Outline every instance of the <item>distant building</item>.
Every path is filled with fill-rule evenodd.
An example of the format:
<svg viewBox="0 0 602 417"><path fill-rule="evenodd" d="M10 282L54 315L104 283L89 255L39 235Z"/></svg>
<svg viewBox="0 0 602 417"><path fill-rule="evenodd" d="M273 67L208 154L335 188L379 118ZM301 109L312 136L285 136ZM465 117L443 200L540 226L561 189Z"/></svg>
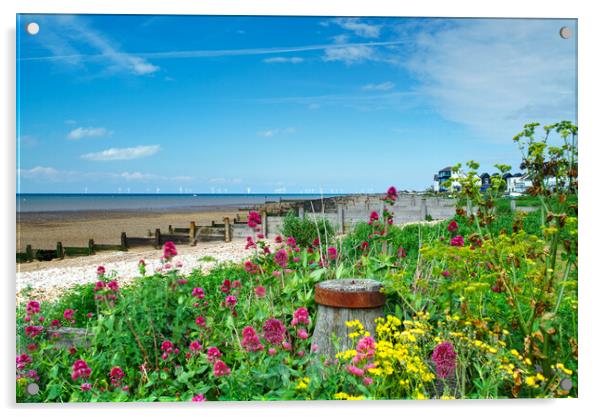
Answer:
<svg viewBox="0 0 602 417"><path fill-rule="evenodd" d="M452 188L458 190L460 189L460 185L455 179L464 177L463 173L452 173L452 167L446 167L441 169L438 173L434 175L434 179L433 190L436 192L443 192L448 191L448 187L444 185L447 181L451 179L452 183L451 184Z"/></svg>
<svg viewBox="0 0 602 417"><path fill-rule="evenodd" d="M528 188L532 186L532 180L528 179L526 174L518 173L513 174L515 175L509 174L503 175L507 183L507 193L512 196L517 196L525 194Z"/></svg>
<svg viewBox="0 0 602 417"><path fill-rule="evenodd" d="M487 190L491 185L491 176L487 173L486 172L480 175L481 182L481 186L480 191L483 192Z"/></svg>

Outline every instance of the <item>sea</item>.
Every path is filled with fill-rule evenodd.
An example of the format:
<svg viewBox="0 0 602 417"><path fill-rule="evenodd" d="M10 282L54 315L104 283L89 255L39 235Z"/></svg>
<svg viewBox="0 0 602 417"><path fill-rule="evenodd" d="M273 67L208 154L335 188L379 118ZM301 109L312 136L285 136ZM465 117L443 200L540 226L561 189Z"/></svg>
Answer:
<svg viewBox="0 0 602 417"><path fill-rule="evenodd" d="M16 194L16 208L18 213L81 211L181 211L209 210L216 208L242 208L269 202L282 202L296 200L316 199L336 196L341 194Z"/></svg>

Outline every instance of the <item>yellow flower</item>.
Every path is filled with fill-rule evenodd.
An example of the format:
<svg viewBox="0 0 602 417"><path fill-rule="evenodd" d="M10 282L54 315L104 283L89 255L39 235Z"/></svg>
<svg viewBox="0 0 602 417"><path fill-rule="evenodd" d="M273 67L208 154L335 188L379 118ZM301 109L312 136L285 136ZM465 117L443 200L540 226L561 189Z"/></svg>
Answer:
<svg viewBox="0 0 602 417"><path fill-rule="evenodd" d="M297 390L303 390L307 388L310 381L309 377L304 377L297 382L296 387Z"/></svg>
<svg viewBox="0 0 602 417"><path fill-rule="evenodd" d="M537 385L536 380L537 379L533 376L528 376L525 380L526 384L529 386L533 387Z"/></svg>
<svg viewBox="0 0 602 417"><path fill-rule="evenodd" d="M446 395L443 395L439 398L442 400L454 400L457 399L453 396Z"/></svg>

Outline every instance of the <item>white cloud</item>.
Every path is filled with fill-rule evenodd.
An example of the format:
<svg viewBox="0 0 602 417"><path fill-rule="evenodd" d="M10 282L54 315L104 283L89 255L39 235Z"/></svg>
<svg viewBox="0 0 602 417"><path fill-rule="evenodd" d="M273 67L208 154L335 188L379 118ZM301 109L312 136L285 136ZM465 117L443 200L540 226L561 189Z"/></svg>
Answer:
<svg viewBox="0 0 602 417"><path fill-rule="evenodd" d="M576 39L564 40L557 34L560 26L568 26L576 32L574 21L505 19L469 20L459 21L433 32L425 30L418 35L414 52L404 64L420 82L417 92L425 98L446 119L469 127L485 140L506 141L519 131L526 122L537 121L547 123L555 121L576 119Z"/></svg>
<svg viewBox="0 0 602 417"><path fill-rule="evenodd" d="M257 133L259 136L266 137L272 137L278 135L287 134L291 134L296 133L296 128L292 127L286 127L288 128L284 128L280 129L280 128L264 130Z"/></svg>
<svg viewBox="0 0 602 417"><path fill-rule="evenodd" d="M370 24L363 22L357 18L336 18L331 21L344 29L351 31L356 35L361 37L372 38L378 38L380 34L381 25Z"/></svg>
<svg viewBox="0 0 602 417"><path fill-rule="evenodd" d="M304 59L300 57L274 57L270 58L267 58L263 60L263 62L268 63L289 63L296 64L301 63L305 60Z"/></svg>
<svg viewBox="0 0 602 417"><path fill-rule="evenodd" d="M359 46L343 46L334 48L326 49L323 58L324 61L341 61L347 64L359 63L374 58L374 49L364 45Z"/></svg>
<svg viewBox="0 0 602 417"><path fill-rule="evenodd" d="M17 169L17 176L27 179L56 181L64 177L64 173L54 168L50 167L37 166L29 169Z"/></svg>
<svg viewBox="0 0 602 417"><path fill-rule="evenodd" d="M93 29L86 20L73 15L60 15L49 17L40 17L42 24L45 28L43 45L53 54L49 57L40 57L44 59L65 62L72 65L82 66L84 58L94 57L105 66L107 72L126 72L136 75L145 75L154 73L160 69L142 57L122 51L116 42L100 31ZM92 48L98 53L91 55L82 54L80 50Z"/></svg>
<svg viewBox="0 0 602 417"><path fill-rule="evenodd" d="M28 169L17 169L17 176L23 179L33 180L43 182L66 182L89 181L105 181L109 180L115 182L123 181L132 182L167 181L190 181L194 179L189 176L169 176L137 172L139 171L131 172L126 171L118 173L108 172L91 172L71 171L61 170L51 167L38 166Z"/></svg>
<svg viewBox="0 0 602 417"><path fill-rule="evenodd" d="M99 152L81 155L81 158L89 160L98 161L128 160L130 160L149 156L157 153L160 149L160 145L149 145L147 146L139 146L127 148L112 148Z"/></svg>
<svg viewBox="0 0 602 417"><path fill-rule="evenodd" d="M387 81L388 82L384 82L377 84L368 84L363 86L361 90L368 91L387 91L392 89L396 86L393 82Z"/></svg>
<svg viewBox="0 0 602 417"><path fill-rule="evenodd" d="M212 184L223 185L234 184L238 184L242 183L242 179L240 178L227 178L220 177L216 178L211 178L207 180L207 183Z"/></svg>
<svg viewBox="0 0 602 417"><path fill-rule="evenodd" d="M112 134L112 132L102 127L79 127L72 130L67 136L69 139L76 140L86 137L98 137L107 136Z"/></svg>

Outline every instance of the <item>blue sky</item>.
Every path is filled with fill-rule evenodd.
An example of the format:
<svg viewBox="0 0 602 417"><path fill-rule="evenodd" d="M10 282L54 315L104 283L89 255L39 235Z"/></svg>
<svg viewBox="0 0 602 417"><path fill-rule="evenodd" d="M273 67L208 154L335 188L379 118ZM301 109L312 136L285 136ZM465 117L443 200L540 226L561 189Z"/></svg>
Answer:
<svg viewBox="0 0 602 417"><path fill-rule="evenodd" d="M40 15L19 15L17 21L18 108L17 139L18 192L252 192L256 193L337 192L379 192L394 184L401 189L421 190L431 185L434 173L441 167L473 159L481 162L483 170L491 171L494 163L508 163L517 171L521 156L511 139L528 122L576 121L576 20L275 17ZM28 22L38 22L41 31L33 37L23 30ZM568 41L558 35L562 25L571 28L573 35Z"/></svg>

